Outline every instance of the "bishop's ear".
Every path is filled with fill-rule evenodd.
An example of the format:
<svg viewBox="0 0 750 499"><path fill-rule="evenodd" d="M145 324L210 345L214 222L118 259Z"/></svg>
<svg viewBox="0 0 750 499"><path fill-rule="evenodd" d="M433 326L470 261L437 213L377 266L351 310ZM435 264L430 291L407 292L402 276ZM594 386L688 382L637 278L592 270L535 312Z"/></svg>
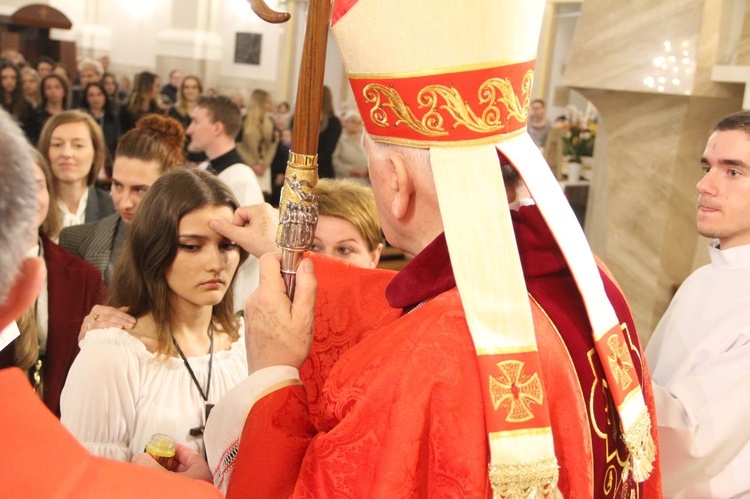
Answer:
<svg viewBox="0 0 750 499"><path fill-rule="evenodd" d="M390 179L389 186L392 192L391 214L397 219L403 219L406 215L409 209L410 204L413 200L412 196L414 192L414 180L406 162L403 156L395 152L391 152L388 157L388 163Z"/></svg>

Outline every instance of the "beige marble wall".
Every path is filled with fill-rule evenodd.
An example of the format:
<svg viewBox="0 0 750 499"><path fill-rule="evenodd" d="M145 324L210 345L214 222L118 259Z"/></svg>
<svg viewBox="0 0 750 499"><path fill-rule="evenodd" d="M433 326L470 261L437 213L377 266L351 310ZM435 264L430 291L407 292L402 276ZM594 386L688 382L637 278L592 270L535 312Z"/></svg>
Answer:
<svg viewBox="0 0 750 499"><path fill-rule="evenodd" d="M695 229L695 185L701 174L699 161L710 127L721 117L740 108L743 90L740 85L717 84L710 81L710 70L716 62L722 19L722 0L629 0L585 0L566 66L564 83L584 94L598 108L601 118L586 229L594 249L610 267L622 286L630 302L640 334L647 341L670 300L675 287L701 262L701 248L705 242L697 237ZM665 49L665 41L669 41L677 62L666 70L678 65L679 85L667 80L662 91L645 83L648 78L668 74L653 64L656 58L671 55Z"/></svg>
<svg viewBox="0 0 750 499"><path fill-rule="evenodd" d="M750 65L750 36L744 36L740 41L738 49L738 55L736 63L743 65ZM750 33L750 2L746 0L746 8L742 30L743 33Z"/></svg>

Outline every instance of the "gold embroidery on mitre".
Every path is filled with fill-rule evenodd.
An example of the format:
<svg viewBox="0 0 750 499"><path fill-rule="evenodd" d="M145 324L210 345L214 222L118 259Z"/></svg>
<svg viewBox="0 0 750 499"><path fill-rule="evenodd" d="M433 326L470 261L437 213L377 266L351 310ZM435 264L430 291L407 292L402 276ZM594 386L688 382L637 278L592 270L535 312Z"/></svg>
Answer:
<svg viewBox="0 0 750 499"><path fill-rule="evenodd" d="M633 382L630 372L634 367L628 349L620 337L616 336L612 336L606 341L611 353L608 357L610 368L618 383L623 391L627 390Z"/></svg>
<svg viewBox="0 0 750 499"><path fill-rule="evenodd" d="M506 422L515 423L524 422L535 418L530 406L533 402L541 405L543 400L543 388L537 372L530 375L523 375L524 362L509 360L497 364L501 375L497 378L490 376L489 385L491 399L495 410L502 406L507 410Z"/></svg>
<svg viewBox="0 0 750 499"><path fill-rule="evenodd" d="M429 85L418 92L417 97L419 108L429 109L420 119L413 112L395 89L378 83L372 83L365 86L362 91L366 103L373 105L370 111L370 117L375 126L386 127L390 125L386 108L390 108L396 116L395 126L403 124L420 134L431 137L445 136L449 134L445 127L445 118L439 111L446 111L455 121L451 129L463 126L472 131L485 134L497 132L505 128L501 106L508 113L505 122L513 118L523 125L527 122L531 88L533 81L533 71L528 71L522 80L522 89L523 101L520 100L509 80L500 78L492 78L484 82L478 89L479 104L486 106L479 116L455 88L443 85Z"/></svg>

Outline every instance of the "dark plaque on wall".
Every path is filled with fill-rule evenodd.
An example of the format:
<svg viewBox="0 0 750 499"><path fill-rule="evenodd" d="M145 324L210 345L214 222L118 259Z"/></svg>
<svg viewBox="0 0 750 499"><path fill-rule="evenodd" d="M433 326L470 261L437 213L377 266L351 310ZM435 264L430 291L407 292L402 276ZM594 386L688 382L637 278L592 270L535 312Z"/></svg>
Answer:
<svg viewBox="0 0 750 499"><path fill-rule="evenodd" d="M260 61L262 34L256 33L236 33L236 38L234 60L235 63L244 64L250 64L259 65Z"/></svg>

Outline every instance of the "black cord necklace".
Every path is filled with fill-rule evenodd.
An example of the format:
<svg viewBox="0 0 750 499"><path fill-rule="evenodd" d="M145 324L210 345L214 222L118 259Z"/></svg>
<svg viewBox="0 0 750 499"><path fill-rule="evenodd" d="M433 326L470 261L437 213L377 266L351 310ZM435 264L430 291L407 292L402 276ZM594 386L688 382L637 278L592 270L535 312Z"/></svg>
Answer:
<svg viewBox="0 0 750 499"><path fill-rule="evenodd" d="M181 358L201 396L204 401L205 409L205 415L204 424L198 427L190 429L190 436L201 436L205 429L205 424L214 405L208 403L208 398L211 384L212 364L214 348L214 335L213 318L209 326L208 334L210 339L210 351L207 383L205 393L196 377L187 359L173 335L172 336L173 343L178 353Z"/></svg>

